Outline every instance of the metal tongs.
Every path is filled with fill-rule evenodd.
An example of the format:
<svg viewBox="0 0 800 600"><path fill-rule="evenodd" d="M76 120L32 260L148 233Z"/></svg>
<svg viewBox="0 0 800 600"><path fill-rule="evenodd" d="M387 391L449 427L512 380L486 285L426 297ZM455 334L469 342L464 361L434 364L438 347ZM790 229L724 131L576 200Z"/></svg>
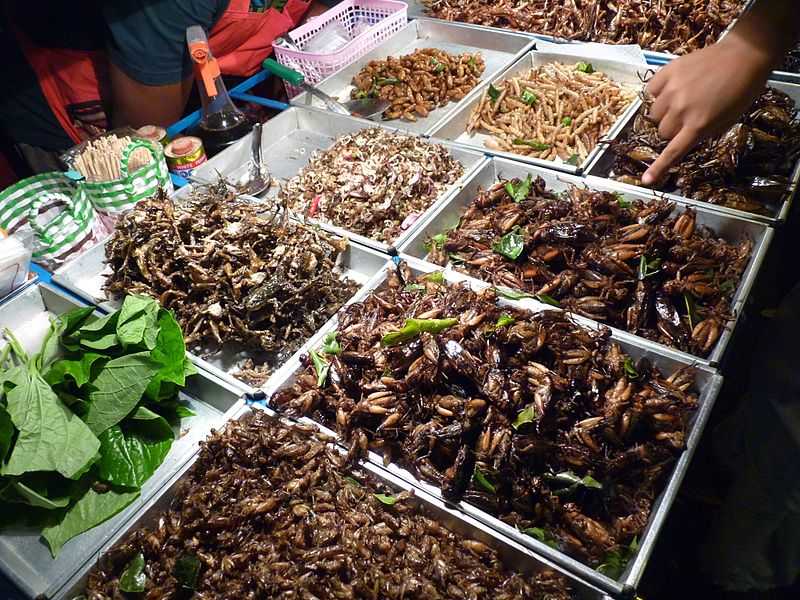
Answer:
<svg viewBox="0 0 800 600"><path fill-rule="evenodd" d="M262 64L263 68L294 86L298 87L320 99L329 111L339 114L359 117L372 120L379 120L383 113L390 105L389 101L377 98L368 98L351 100L344 102L340 102L322 91L306 82L303 74L279 63L272 58L268 58Z"/></svg>
<svg viewBox="0 0 800 600"><path fill-rule="evenodd" d="M270 187L272 180L271 175L267 167L262 164L262 123L258 122L253 127L251 134L251 160L247 174L240 181L237 186L240 193L258 196Z"/></svg>

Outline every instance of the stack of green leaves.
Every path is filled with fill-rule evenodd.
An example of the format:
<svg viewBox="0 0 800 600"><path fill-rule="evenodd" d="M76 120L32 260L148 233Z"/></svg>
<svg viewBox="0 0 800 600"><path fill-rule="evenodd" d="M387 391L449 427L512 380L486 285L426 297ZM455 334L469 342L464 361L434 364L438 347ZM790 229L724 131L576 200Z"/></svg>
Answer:
<svg viewBox="0 0 800 600"><path fill-rule="evenodd" d="M177 394L195 368L186 358L182 331L170 312L163 309L152 299L129 295L118 312L94 320L91 307L74 310L53 321L39 352L29 357L10 331L3 332L8 342L0 355L0 511L39 527L54 557L68 540L114 516L138 497L142 484L154 473L169 451L175 436L172 425L193 413L178 403Z"/></svg>

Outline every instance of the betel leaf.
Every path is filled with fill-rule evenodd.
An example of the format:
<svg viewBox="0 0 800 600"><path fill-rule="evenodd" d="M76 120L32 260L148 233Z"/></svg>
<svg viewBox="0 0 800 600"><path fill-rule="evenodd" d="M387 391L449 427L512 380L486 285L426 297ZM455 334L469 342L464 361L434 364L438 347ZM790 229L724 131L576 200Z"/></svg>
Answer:
<svg viewBox="0 0 800 600"><path fill-rule="evenodd" d="M512 324L515 322L515 318L507 313L503 313L498 319L495 325L497 329L498 328L507 326Z"/></svg>
<svg viewBox="0 0 800 600"><path fill-rule="evenodd" d="M164 418L148 410L147 419L135 416L107 429L100 434L100 459L97 465L99 478L111 484L125 488L138 489L159 467L168 453L174 440L173 430ZM143 411L141 406L137 413Z"/></svg>
<svg viewBox="0 0 800 600"><path fill-rule="evenodd" d="M127 492L108 491L100 494L90 487L86 492L66 513L60 523L45 528L42 533L50 548L53 558L57 555L65 543L74 537L102 523L117 514L136 499L139 495L139 491Z"/></svg>
<svg viewBox="0 0 800 600"><path fill-rule="evenodd" d="M95 350L107 350L118 344L116 332L116 326L118 315L118 311L105 316L88 322L83 325L69 337L62 337L62 342L66 347L71 348L70 342L74 341L84 348Z"/></svg>
<svg viewBox="0 0 800 600"><path fill-rule="evenodd" d="M39 373L28 371L23 385L18 385L7 392L7 408L9 416L19 433L8 461L2 468L2 475L15 476L36 471L55 471L69 479L77 478L94 462L100 444L94 434L81 419L67 408L44 380Z"/></svg>
<svg viewBox="0 0 800 600"><path fill-rule="evenodd" d="M186 378L198 372L186 355L186 350L183 335L179 325L170 311L162 309L158 311L157 322L158 331L155 345L150 354L150 358L159 365L158 371L152 379L145 390L145 396L149 399L156 402L167 399L175 395L178 387L183 387L186 382Z"/></svg>
<svg viewBox="0 0 800 600"><path fill-rule="evenodd" d="M530 147L537 151L543 151L549 149L551 145L537 140L528 140L521 138L516 138L512 141L514 145L522 145Z"/></svg>
<svg viewBox="0 0 800 600"><path fill-rule="evenodd" d="M197 556L193 554L184 554L176 560L173 571L173 575L183 590L190 591L195 590L197 586L201 564Z"/></svg>
<svg viewBox="0 0 800 600"><path fill-rule="evenodd" d="M62 337L70 336L83 326L91 316L94 311L94 307L88 306L86 307L77 308L59 316L59 320L62 324L62 329L61 333Z"/></svg>
<svg viewBox="0 0 800 600"><path fill-rule="evenodd" d="M576 70L587 74L591 74L595 72L592 63L582 62L583 61L576 63Z"/></svg>
<svg viewBox="0 0 800 600"><path fill-rule="evenodd" d="M381 341L382 346L394 346L408 341L418 337L421 333L425 332L433 334L437 334L457 324L459 320L455 318L435 319L415 319L411 318L405 320L403 327L399 330L390 332L384 335Z"/></svg>
<svg viewBox="0 0 800 600"><path fill-rule="evenodd" d="M476 465L473 474L473 481L486 491L490 493L495 494L496 490L495 486L490 482Z"/></svg>
<svg viewBox="0 0 800 600"><path fill-rule="evenodd" d="M188 407L179 404L175 406L175 415L179 418L188 418L196 416L196 414L193 410Z"/></svg>
<svg viewBox="0 0 800 600"><path fill-rule="evenodd" d="M537 527L522 529L522 532L555 549L559 548L558 541L545 529Z"/></svg>
<svg viewBox="0 0 800 600"><path fill-rule="evenodd" d="M568 127L572 125L573 120L570 116L566 116L561 119L561 124Z"/></svg>
<svg viewBox="0 0 800 600"><path fill-rule="evenodd" d="M576 166L580 165L580 158L578 154L571 154L565 162L569 165Z"/></svg>
<svg viewBox="0 0 800 600"><path fill-rule="evenodd" d="M107 358L100 354L90 352L86 352L77 360L61 359L54 362L46 372L44 376L45 381L52 386L63 384L68 377L73 380L77 387L81 387L88 383L92 377L92 368L98 360Z"/></svg>
<svg viewBox="0 0 800 600"><path fill-rule="evenodd" d="M144 556L140 551L127 563L119 581L119 590L125 593L139 593L144 592L146 583L145 562Z"/></svg>
<svg viewBox="0 0 800 600"><path fill-rule="evenodd" d="M398 499L395 496L376 493L372 495L382 503L389 506L392 506L397 503Z"/></svg>
<svg viewBox="0 0 800 600"><path fill-rule="evenodd" d="M337 331L332 331L325 335L323 342L323 353L330 355L339 355L341 352L341 347L337 339Z"/></svg>
<svg viewBox="0 0 800 600"><path fill-rule="evenodd" d="M524 424L533 422L535 418L535 408L532 403L518 413L517 416L512 424L512 426L515 430L520 428Z"/></svg>
<svg viewBox="0 0 800 600"><path fill-rule="evenodd" d="M537 96L530 88L526 88L521 95L522 102L528 105L528 106L532 106L537 100Z"/></svg>
<svg viewBox="0 0 800 600"><path fill-rule="evenodd" d="M92 382L94 389L89 394L89 408L84 420L93 433L98 434L121 421L133 410L142 397L147 386L159 370L159 364L150 358L150 352L141 352L119 357L108 362Z"/></svg>
<svg viewBox="0 0 800 600"><path fill-rule="evenodd" d="M66 507L69 503L71 499L68 494L61 494L53 496L49 494L47 489L42 488L38 489L34 486L20 480L11 481L11 485L4 491L0 499L9 502L26 504L35 507L42 508L48 510L57 510Z"/></svg>
<svg viewBox="0 0 800 600"><path fill-rule="evenodd" d="M527 179L521 181L519 180L507 181L504 186L505 190L513 200L517 203L521 202L528 197L532 183L532 175L530 174L525 178Z"/></svg>
<svg viewBox="0 0 800 600"><path fill-rule="evenodd" d="M321 388L324 386L328 376L330 368L330 364L321 356L313 350L310 350L309 355L312 361L315 372L317 376L317 386Z"/></svg>
<svg viewBox="0 0 800 600"><path fill-rule="evenodd" d="M132 346L142 346L151 351L155 346L158 332L157 317L159 306L155 300L144 296L130 295L125 297L123 304L119 311L116 326L116 334L120 345L126 349Z"/></svg>
<svg viewBox="0 0 800 600"><path fill-rule="evenodd" d="M492 102L496 102L499 98L502 92L492 84L490 84L487 91L488 95Z"/></svg>
<svg viewBox="0 0 800 600"><path fill-rule="evenodd" d="M498 242L493 243L492 248L493 250L511 260L516 260L522 253L524 249L524 239L518 228L515 227L512 231L502 236Z"/></svg>
<svg viewBox="0 0 800 600"><path fill-rule="evenodd" d="M431 237L424 243L425 249L429 251L433 248L442 249L444 244L447 240L447 232L442 232Z"/></svg>
<svg viewBox="0 0 800 600"><path fill-rule="evenodd" d="M441 285L445 283L444 272L442 271L434 271L423 276L423 279L430 282Z"/></svg>
<svg viewBox="0 0 800 600"><path fill-rule="evenodd" d="M623 369L627 378L633 380L638 379L639 374L635 367L631 358L630 357L626 357L623 362Z"/></svg>

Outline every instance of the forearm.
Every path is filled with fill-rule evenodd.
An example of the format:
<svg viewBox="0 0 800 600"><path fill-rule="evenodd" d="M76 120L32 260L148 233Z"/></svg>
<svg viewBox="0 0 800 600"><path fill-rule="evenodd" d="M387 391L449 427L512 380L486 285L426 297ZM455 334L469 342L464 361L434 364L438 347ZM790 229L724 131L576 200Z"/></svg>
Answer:
<svg viewBox="0 0 800 600"><path fill-rule="evenodd" d="M742 50L749 53L754 66L767 72L777 66L782 60L784 56L800 39L800 19L797 14L798 6L797 0L757 0L751 9L741 16L729 34L724 38L723 43L741 46Z"/></svg>

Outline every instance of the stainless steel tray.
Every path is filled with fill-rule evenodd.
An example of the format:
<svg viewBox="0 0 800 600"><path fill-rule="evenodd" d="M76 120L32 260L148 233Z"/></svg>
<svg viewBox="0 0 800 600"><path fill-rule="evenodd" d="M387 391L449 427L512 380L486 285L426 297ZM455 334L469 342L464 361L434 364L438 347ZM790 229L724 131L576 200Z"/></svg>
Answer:
<svg viewBox="0 0 800 600"><path fill-rule="evenodd" d="M235 406L240 394L218 378L201 371L189 380L187 387L180 397L181 401L195 412L196 416L181 420L180 432L164 462L143 486L139 498L115 517L67 542L57 558L53 559L45 543L35 529L23 527L3 530L0 536L0 570L26 597L55 597L71 577L118 529L151 500L176 470L180 468L194 453L200 440L204 439L211 430L225 422L224 413ZM30 345L40 343L49 324L48 315L58 315L84 304L45 283L28 288L0 308L0 329L7 327L16 332Z"/></svg>
<svg viewBox="0 0 800 600"><path fill-rule="evenodd" d="M800 159L791 173L789 188L781 203L773 207L771 214L767 215L759 215L739 210L732 209L700 201L675 193L657 192L661 196L697 206L702 206L729 216L750 219L774 225L785 222L800 181ZM587 183L592 187L599 178L605 179L612 170L614 158L613 152L607 151L595 157L587 172ZM769 80L766 85L773 87L789 95L800 110L800 85L781 81ZM652 194L652 190L640 186L618 183L621 190L634 191L646 194ZM632 126L635 112L629 114L628 119L621 129L617 137L623 139Z"/></svg>
<svg viewBox="0 0 800 600"><path fill-rule="evenodd" d="M540 557L524 546L499 534L478 520L444 503L441 499L413 486L409 481L388 471L371 461L361 461L359 466L392 489L400 491L414 490L414 500L426 515L440 522L455 532L483 542L498 551L507 568L531 575L545 568L559 572L568 579L573 589L576 600L600 600L604 597L600 590L581 581L546 559ZM91 554L80 572L75 574L65 592L56 598L67 600L83 592L88 574L92 566L101 555L123 539L128 532L137 528L156 524L161 513L169 507L179 485L195 460L190 460L166 482L160 494L152 499L99 549ZM230 418L235 419L241 418L253 410L262 410L274 418L281 418L269 408L240 406ZM336 450L344 454L347 450L337 445ZM312 423L303 418L302 422Z"/></svg>
<svg viewBox="0 0 800 600"><path fill-rule="evenodd" d="M613 580L588 566L506 524L499 519L463 501L457 506L464 513L500 533L504 536L561 566L586 582L613 596L632 598L639 584L659 534L686 473L722 384L722 376L710 367L663 352L656 348L639 343L638 339L612 332L612 338L635 359L646 357L665 374L692 364L697 370L696 380L699 393L699 407L691 422L685 449L673 469L663 491L654 504L647 526L641 538L638 552L618 581ZM284 381L273 378L264 389L268 399L281 388L292 383L304 368L296 356L282 370ZM384 468L400 478L423 490L439 501L443 501L439 488L419 480L407 471L392 463ZM500 298L500 304L535 312L552 308L528 300L512 301ZM489 285L451 271L444 271L447 282L468 281L473 290L484 289ZM411 257L403 256L415 274L440 270L437 266ZM325 334L337 328L337 320L332 320L317 335L318 343ZM378 466L383 466L383 457L371 451L368 460ZM375 279L372 289L379 289L387 282L385 277ZM336 435L332 430L322 426L324 431ZM590 323L586 327L595 328L599 327ZM388 265L385 269L395 268Z"/></svg>
<svg viewBox="0 0 800 600"><path fill-rule="evenodd" d="M547 51L532 50L524 55L515 63L490 81L485 82L473 91L464 102L435 128L431 133L432 137L450 141L462 146L478 150L488 154L576 174L582 173L597 157L607 151L606 147L600 144L596 145L580 165L575 166L559 161L551 161L488 148L483 143L491 136L481 133L470 135L465 130L473 109L478 105L484 90L489 85L506 79L540 65L556 61L570 63L581 61L591 62L597 71L603 72L616 82L638 87L643 87L642 78L647 67L638 64L597 58L590 53L582 54L561 53L548 47ZM614 139L623 126L642 103L637 97L628 107L604 135L604 139Z"/></svg>
<svg viewBox="0 0 800 600"><path fill-rule="evenodd" d="M454 22L441 19L436 19L428 16L424 3L419 0L403 0L408 6L407 13L409 19L417 19L422 18L449 23ZM514 31L523 35L527 35L533 38L558 43L582 43L578 41L569 40L541 33L534 33L518 30L483 26L469 24L473 27L492 30L507 31ZM643 52L649 64L659 65L668 62L677 56L671 53L643 49ZM721 39L732 29L738 19L733 20L719 38ZM748 0L743 11L747 10L753 4L754 0Z"/></svg>
<svg viewBox="0 0 800 600"><path fill-rule="evenodd" d="M474 173L463 189L435 211L415 232L413 236L400 248L400 252L424 260L428 253L424 244L429 237L456 227L462 215L481 189L486 189L501 179L525 178L529 175L542 177L550 189L560 192L573 185L620 193L627 198L649 201L656 197L651 191L635 192L627 190L622 185L610 180L587 179L560 173L495 157ZM754 243L752 254L732 301L733 319L728 324L712 352L707 358L700 358L652 341L637 337L623 330L616 330L624 337L635 337L638 343L656 348L660 351L677 355L684 360L716 365L721 361L762 264L775 231L762 223L746 219L729 217L708 209L707 205L696 207L698 224L710 226L721 238L734 242L747 235Z"/></svg>
<svg viewBox="0 0 800 600"><path fill-rule="evenodd" d="M100 244L56 272L52 280L89 303L97 306L105 312L114 311L119 305L119 298L107 298L102 288L109 273L105 260L105 244ZM373 276L380 272L389 257L374 250L354 244L349 244L348 248L342 256L340 265L343 275L353 280L360 286L368 283ZM254 390L251 386L239 380L232 374L246 356L245 354L224 351L213 357L205 359L191 352L187 353L194 364L206 371L225 381L241 393Z"/></svg>
<svg viewBox="0 0 800 600"><path fill-rule="evenodd" d="M339 115L312 108L292 107L266 122L263 127L262 154L265 163L278 183L284 183L306 166L314 151L329 149L339 136L376 126L402 134L400 129L357 118ZM199 183L216 181L221 174L227 181L239 181L249 168L250 152L250 133L241 140L210 160L194 172L192 179ZM417 219L417 223L461 186L468 175L485 160L483 153L440 141L434 141L448 148L452 156L464 166L464 175L451 186L442 192L427 211ZM392 250L390 245L349 231L329 223L307 218L308 222L319 224L323 229L382 252L388 253ZM413 224L392 245L399 246L413 232ZM273 185L270 194L275 195L278 190L278 185Z"/></svg>
<svg viewBox="0 0 800 600"><path fill-rule="evenodd" d="M409 54L419 49L436 48L454 54L479 51L487 65L480 81L488 80L517 60L535 41L528 36L501 30L478 30L461 24L434 19L419 19L409 23L400 31L363 57L319 83L316 87L333 97L343 101L349 100L351 91L355 88L351 83L354 76L371 61ZM431 111L429 115L414 122L397 119L383 122L410 132L424 135L430 131L445 117L466 100L466 96L460 102L453 102ZM323 110L324 104L306 91L291 100L295 106L314 106Z"/></svg>

